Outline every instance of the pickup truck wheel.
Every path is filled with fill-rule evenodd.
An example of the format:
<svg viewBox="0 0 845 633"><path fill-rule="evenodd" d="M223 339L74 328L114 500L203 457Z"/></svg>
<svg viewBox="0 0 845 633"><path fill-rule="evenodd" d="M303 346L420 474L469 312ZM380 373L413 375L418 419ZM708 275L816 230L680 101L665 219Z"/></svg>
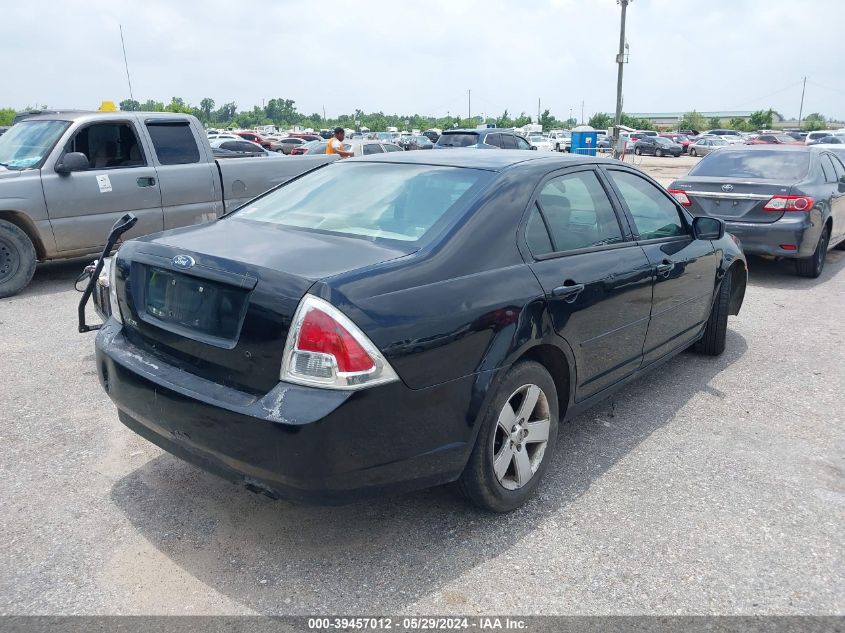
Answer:
<svg viewBox="0 0 845 633"><path fill-rule="evenodd" d="M34 274L36 265L36 252L32 242L23 230L8 221L0 220L0 298L12 296L18 293L29 284Z"/></svg>
<svg viewBox="0 0 845 633"><path fill-rule="evenodd" d="M474 449L458 482L458 487L469 500L483 509L494 512L507 512L525 503L534 493L553 456L558 427L558 403L556 386L547 370L541 364L531 361L524 361L513 366L499 385L481 422Z"/></svg>
<svg viewBox="0 0 845 633"><path fill-rule="evenodd" d="M730 306L730 299L732 283L732 275L729 271L723 279L717 296L706 324L703 336L694 344L694 350L705 355L718 356L724 351L726 344L727 323Z"/></svg>

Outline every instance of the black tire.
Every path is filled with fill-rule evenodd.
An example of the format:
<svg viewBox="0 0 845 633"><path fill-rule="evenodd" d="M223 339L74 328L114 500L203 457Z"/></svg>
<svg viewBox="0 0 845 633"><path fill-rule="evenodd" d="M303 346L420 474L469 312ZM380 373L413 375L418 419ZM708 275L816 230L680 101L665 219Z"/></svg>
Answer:
<svg viewBox="0 0 845 633"><path fill-rule="evenodd" d="M555 384L547 370L541 364L531 361L524 361L513 366L497 388L481 423L474 449L458 482L458 487L466 498L482 509L499 513L513 510L524 504L536 491L554 453L558 428L558 398ZM507 448L502 443L513 445L503 433L498 418L519 394L520 390L536 385L542 391L537 406L549 416L548 435L544 448L533 445L535 451L542 448L538 463L526 483L514 489L505 488L508 480L500 481L494 470L494 457ZM514 457L521 452L526 456L531 456L528 442L523 446L518 445L509 451ZM518 478L517 463L509 460L507 473L513 473L512 478ZM531 460L539 457L536 451Z"/></svg>
<svg viewBox="0 0 845 633"><path fill-rule="evenodd" d="M844 240L840 242L834 247L834 250L845 250L845 240Z"/></svg>
<svg viewBox="0 0 845 633"><path fill-rule="evenodd" d="M659 149L656 149L655 152L655 156L658 157L662 157L663 155L663 151Z"/></svg>
<svg viewBox="0 0 845 633"><path fill-rule="evenodd" d="M12 296L20 292L29 284L34 274L36 266L36 251L32 242L23 230L8 221L0 220L0 298Z"/></svg>
<svg viewBox="0 0 845 633"><path fill-rule="evenodd" d="M827 249L830 237L830 231L829 226L825 226L820 237L813 255L803 258L796 259L796 271L799 276L810 278L816 278L820 276L824 268Z"/></svg>
<svg viewBox="0 0 845 633"><path fill-rule="evenodd" d="M730 304L730 299L732 284L732 273L728 273L722 281L718 295L712 307L702 338L694 344L694 348L696 352L712 356L718 356L724 351L726 344L727 323Z"/></svg>
<svg viewBox="0 0 845 633"><path fill-rule="evenodd" d="M642 154L642 150L639 148L635 147L634 150L634 154L636 155L640 155Z"/></svg>
<svg viewBox="0 0 845 633"><path fill-rule="evenodd" d="M695 149L691 149L689 152L689 155L692 157L697 157L697 154Z"/></svg>
<svg viewBox="0 0 845 633"><path fill-rule="evenodd" d="M560 152L560 145L558 144L555 145L555 150L556 152Z"/></svg>

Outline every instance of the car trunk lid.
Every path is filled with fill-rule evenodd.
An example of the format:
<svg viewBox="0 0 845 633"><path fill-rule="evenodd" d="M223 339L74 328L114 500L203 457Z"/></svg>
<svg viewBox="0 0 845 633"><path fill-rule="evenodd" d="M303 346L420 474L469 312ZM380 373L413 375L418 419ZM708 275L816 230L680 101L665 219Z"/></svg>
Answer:
<svg viewBox="0 0 845 633"><path fill-rule="evenodd" d="M231 218L200 227L181 229L124 245L119 254L122 282L118 279L117 288L128 340L140 349L192 374L258 395L268 392L278 381L284 347L292 317L301 298L315 281L410 254L414 250L411 246L394 247L381 245L369 240L290 229L273 224Z"/></svg>
<svg viewBox="0 0 845 633"><path fill-rule="evenodd" d="M728 221L763 223L771 223L782 217L783 211L772 212L763 210L765 206L774 195L790 195L792 186L781 181L757 179L753 180L735 180L717 177L696 177L684 179L673 184L671 188L684 191L691 203L687 208L693 215L703 215L715 217Z"/></svg>

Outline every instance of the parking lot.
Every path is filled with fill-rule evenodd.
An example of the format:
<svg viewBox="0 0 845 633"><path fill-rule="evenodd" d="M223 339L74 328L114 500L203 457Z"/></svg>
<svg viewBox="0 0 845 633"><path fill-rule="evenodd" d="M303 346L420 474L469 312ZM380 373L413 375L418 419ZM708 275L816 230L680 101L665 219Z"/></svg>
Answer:
<svg viewBox="0 0 845 633"><path fill-rule="evenodd" d="M499 517L472 510L447 487L342 507L308 507L267 499L219 480L163 452L123 427L97 380L93 362L93 335L76 334L74 279L86 260L40 265L32 284L18 296L0 301L4 369L0 403L0 482L3 573L0 577L0 614L368 614L386 613L642 614L839 614L845 609L845 435L843 431L845 251L830 251L822 277L813 280L796 277L789 263L750 258L750 282L741 314L730 319L726 353L716 359L685 353L562 428L557 451L539 495L520 510ZM664 185L685 172L696 159L634 158Z"/></svg>

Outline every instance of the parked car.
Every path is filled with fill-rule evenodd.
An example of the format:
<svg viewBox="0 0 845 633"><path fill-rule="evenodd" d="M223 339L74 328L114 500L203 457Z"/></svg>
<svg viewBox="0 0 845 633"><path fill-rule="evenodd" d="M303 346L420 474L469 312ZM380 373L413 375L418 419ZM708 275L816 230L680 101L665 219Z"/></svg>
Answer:
<svg viewBox="0 0 845 633"><path fill-rule="evenodd" d="M303 155L311 153L316 154L325 154L328 141L321 139L319 140L311 141L292 147L289 155L294 156ZM344 150L348 152L348 144L344 143Z"/></svg>
<svg viewBox="0 0 845 633"><path fill-rule="evenodd" d="M10 129L10 126L0 126L0 135L1 137L4 133Z"/></svg>
<svg viewBox="0 0 845 633"><path fill-rule="evenodd" d="M845 144L845 135L841 136L836 136L830 135L812 141L807 145L834 145Z"/></svg>
<svg viewBox="0 0 845 633"><path fill-rule="evenodd" d="M531 134L527 139L530 145L540 151L554 151L554 146L549 137L541 134Z"/></svg>
<svg viewBox="0 0 845 633"><path fill-rule="evenodd" d="M813 142L825 137L830 136L837 136L837 130L815 130L817 131L812 131L807 134L804 140L805 144L809 145Z"/></svg>
<svg viewBox="0 0 845 633"><path fill-rule="evenodd" d="M442 133L442 131L433 127L432 129L425 130L422 134L430 140L432 144L436 143Z"/></svg>
<svg viewBox="0 0 845 633"><path fill-rule="evenodd" d="M802 144L801 142L797 141L792 137L786 134L758 134L748 139L744 142L749 145L766 144L784 144L789 145Z"/></svg>
<svg viewBox="0 0 845 633"><path fill-rule="evenodd" d="M702 136L707 135L713 135L721 138L731 144L735 144L744 143L744 138L742 134L736 130L726 129L714 129L703 132Z"/></svg>
<svg viewBox="0 0 845 633"><path fill-rule="evenodd" d="M422 150L428 150L433 149L433 144L431 140L426 136L423 133L414 137L416 146L415 149Z"/></svg>
<svg viewBox="0 0 845 633"><path fill-rule="evenodd" d="M571 131L565 130L563 131L554 131L550 132L549 137L550 142L553 144L554 151L563 152L568 152L571 147Z"/></svg>
<svg viewBox="0 0 845 633"><path fill-rule="evenodd" d="M670 191L693 215L716 217L726 221L728 230L741 240L744 251L748 253L795 259L798 275L817 278L823 270L827 249L845 241L845 167L838 157L823 147L761 145L725 148L706 157L690 170L689 175L670 184Z"/></svg>
<svg viewBox="0 0 845 633"><path fill-rule="evenodd" d="M403 151L403 148L396 144L392 143L383 143L378 141L366 140L356 140L349 143L349 148L346 150L352 152L354 156L365 156L369 155L394 152Z"/></svg>
<svg viewBox="0 0 845 633"><path fill-rule="evenodd" d="M682 146L673 142L669 139L657 136L652 136L644 136L634 143L634 153L637 155L652 155L660 157L669 155L675 157L679 157L683 152Z"/></svg>
<svg viewBox="0 0 845 633"><path fill-rule="evenodd" d="M245 140L253 142L258 144L267 150L271 149L271 142L260 135L254 132L250 131L238 131L233 134Z"/></svg>
<svg viewBox="0 0 845 633"><path fill-rule="evenodd" d="M218 148L243 155L258 156L269 156L271 153L258 144L243 139L233 140L223 138L223 139L210 140L210 144L212 148Z"/></svg>
<svg viewBox="0 0 845 633"><path fill-rule="evenodd" d="M293 148L315 141L309 141L305 139L297 137L287 137L285 138L271 143L270 148L273 151L287 155L291 154Z"/></svg>
<svg viewBox="0 0 845 633"><path fill-rule="evenodd" d="M375 140L388 143L393 143L393 135L389 132L377 132L375 136Z"/></svg>
<svg viewBox="0 0 845 633"><path fill-rule="evenodd" d="M659 136L658 132L650 130L640 130L635 132L636 135L641 138L644 137L655 137Z"/></svg>
<svg viewBox="0 0 845 633"><path fill-rule="evenodd" d="M221 133L216 133L212 134L208 134L207 138L210 141L222 139L229 140L245 140L241 137L233 134Z"/></svg>
<svg viewBox="0 0 845 633"><path fill-rule="evenodd" d="M709 137L704 137L697 140L689 146L689 155L693 157L700 156L704 156L715 150L729 146L730 144L722 138L715 136L711 136Z"/></svg>
<svg viewBox="0 0 845 633"><path fill-rule="evenodd" d="M493 128L482 128L480 129L459 129L444 131L434 146L435 149L473 148L478 149L521 149L528 150L532 148L527 140L509 130Z"/></svg>
<svg viewBox="0 0 845 633"><path fill-rule="evenodd" d="M688 129L680 129L679 128L678 133L686 136L691 139L700 135L700 133L698 130Z"/></svg>
<svg viewBox="0 0 845 633"><path fill-rule="evenodd" d="M747 280L744 256L719 219L690 216L655 180L618 161L540 153L458 151L344 159L292 181L211 224L124 242L113 261L110 285L112 315L96 337L96 371L123 424L173 454L256 491L301 501L331 503L454 482L470 500L488 511L505 512L523 505L536 491L554 459L558 426L690 346L713 356L725 350L727 315L739 313Z"/></svg>
<svg viewBox="0 0 845 633"><path fill-rule="evenodd" d="M668 139L673 142L681 146L683 153L687 153L690 145L693 142L686 135L673 133L662 133L658 136Z"/></svg>
<svg viewBox="0 0 845 633"><path fill-rule="evenodd" d="M200 122L192 116L173 113L97 112L42 115L21 120L0 138L0 200L4 200L0 219L0 297L12 296L29 284L38 261L76 257L101 251L109 228L127 210L137 214L138 222L127 238L207 221L273 187L332 159L325 157L294 165L287 161L216 160Z"/></svg>

